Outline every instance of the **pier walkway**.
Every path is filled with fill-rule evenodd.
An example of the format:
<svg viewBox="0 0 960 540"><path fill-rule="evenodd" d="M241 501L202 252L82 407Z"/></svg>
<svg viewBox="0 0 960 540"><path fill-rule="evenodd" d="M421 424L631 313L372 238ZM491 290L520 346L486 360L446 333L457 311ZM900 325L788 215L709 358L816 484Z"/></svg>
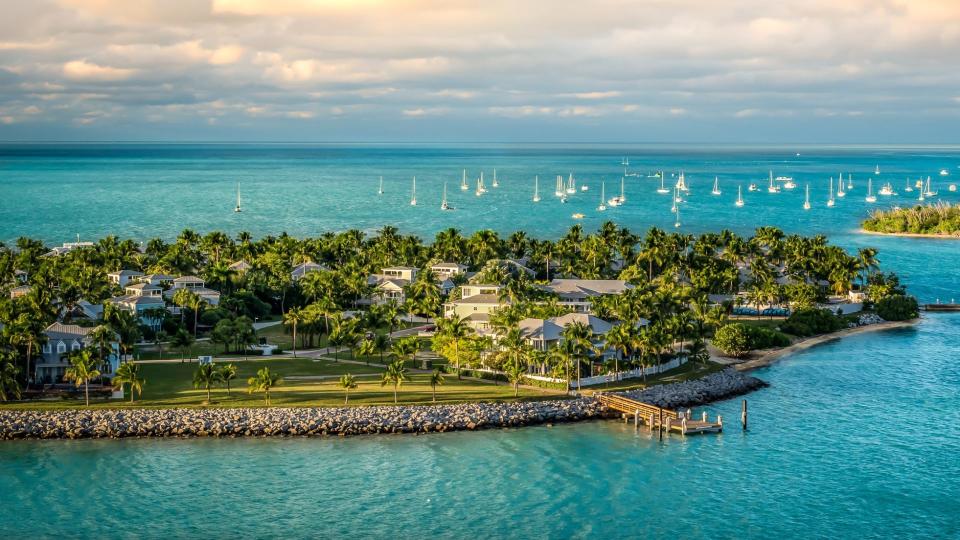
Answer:
<svg viewBox="0 0 960 540"><path fill-rule="evenodd" d="M624 421L628 421L632 418L637 429L642 424L648 426L652 430L659 427L661 431L676 432L684 435L721 432L723 428L723 421L721 416L717 417L716 422L710 422L705 411L699 420L693 419L690 411L680 412L641 402L621 395L603 393L598 396L601 403L607 409L621 413Z"/></svg>

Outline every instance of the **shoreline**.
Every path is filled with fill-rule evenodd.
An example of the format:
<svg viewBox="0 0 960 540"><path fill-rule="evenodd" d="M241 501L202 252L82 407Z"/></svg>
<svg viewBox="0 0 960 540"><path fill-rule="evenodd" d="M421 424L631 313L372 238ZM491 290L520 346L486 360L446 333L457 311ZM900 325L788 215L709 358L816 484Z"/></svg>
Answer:
<svg viewBox="0 0 960 540"><path fill-rule="evenodd" d="M857 231L861 234L892 237L917 238L939 239L948 240L960 240L960 233L955 235L940 233L890 233L875 231L871 231L861 228Z"/></svg>
<svg viewBox="0 0 960 540"><path fill-rule="evenodd" d="M911 327L917 324L922 319L916 318L906 321L890 321L845 329L835 332L801 339L788 346L779 349L765 350L759 357L731 366L739 372L745 372L769 366L778 361L785 356L806 350L822 344L863 333Z"/></svg>

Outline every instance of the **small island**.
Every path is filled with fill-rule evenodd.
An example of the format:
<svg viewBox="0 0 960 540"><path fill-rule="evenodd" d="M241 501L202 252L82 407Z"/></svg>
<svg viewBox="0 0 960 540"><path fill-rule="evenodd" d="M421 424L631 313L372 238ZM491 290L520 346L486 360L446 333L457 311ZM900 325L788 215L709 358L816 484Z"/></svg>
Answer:
<svg viewBox="0 0 960 540"><path fill-rule="evenodd" d="M875 210L862 224L863 231L874 233L907 236L932 237L947 237L960 238L960 205L939 202L934 204L918 205L907 208L896 207L885 210Z"/></svg>

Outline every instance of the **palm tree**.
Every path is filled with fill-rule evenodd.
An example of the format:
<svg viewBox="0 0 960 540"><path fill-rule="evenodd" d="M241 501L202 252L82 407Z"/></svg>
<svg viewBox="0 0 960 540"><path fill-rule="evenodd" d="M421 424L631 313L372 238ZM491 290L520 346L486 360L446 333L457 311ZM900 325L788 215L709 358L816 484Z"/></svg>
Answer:
<svg viewBox="0 0 960 540"><path fill-rule="evenodd" d="M381 382L381 386L384 386L389 383L393 385L394 389L394 399L395 405L398 401L398 396L397 398L398 389L403 382L407 381L406 370L402 359L397 359L389 364L386 370L383 374Z"/></svg>
<svg viewBox="0 0 960 540"><path fill-rule="evenodd" d="M590 340L592 333L591 326L581 322L576 322L563 329L562 334L564 342L569 342L573 358L576 362L576 371L578 386L578 394L580 389L581 367L581 363L585 358L587 353L593 346Z"/></svg>
<svg viewBox="0 0 960 540"><path fill-rule="evenodd" d="M98 362L87 349L81 349L70 354L69 360L71 365L65 371L64 379L75 382L76 387L84 386L86 406L89 406L89 383L91 380L101 376L100 370L95 369Z"/></svg>
<svg viewBox="0 0 960 540"><path fill-rule="evenodd" d="M566 383L566 393L569 394L571 385L570 365L574 358L577 351L574 343L569 341L564 340L548 352L547 357L554 365L556 369L561 370Z"/></svg>
<svg viewBox="0 0 960 540"><path fill-rule="evenodd" d="M187 331L180 327L174 335L171 341L172 346L179 349L181 353L181 363L183 363L187 352L192 346L195 340Z"/></svg>
<svg viewBox="0 0 960 540"><path fill-rule="evenodd" d="M19 370L15 364L16 355L12 352L0 351L0 401L7 401L12 398L16 399L20 399L21 395L21 389L17 377Z"/></svg>
<svg viewBox="0 0 960 540"><path fill-rule="evenodd" d="M297 326L303 319L303 312L300 308L292 307L283 315L283 323L288 326L290 326L292 331L293 353L293 358L297 357L296 351L297 343Z"/></svg>
<svg viewBox="0 0 960 540"><path fill-rule="evenodd" d="M461 369L459 345L461 341L473 333L473 329L462 320L457 317L449 319L445 319L438 325L438 329L442 335L446 336L453 340L455 355L455 365L458 380L461 380Z"/></svg>
<svg viewBox="0 0 960 540"><path fill-rule="evenodd" d="M436 387L443 384L445 380L443 373L439 368L433 370L430 376L429 382L431 386L432 390L432 401L436 403Z"/></svg>
<svg viewBox="0 0 960 540"><path fill-rule="evenodd" d="M518 362L514 362L509 364L505 372L509 383L514 387L515 393L515 397L518 397L519 393L519 386L525 377L526 371L522 365Z"/></svg>
<svg viewBox="0 0 960 540"><path fill-rule="evenodd" d="M353 375L346 373L340 377L338 385L345 390L345 400L344 402L345 406L348 402L349 396L349 390L356 389L358 385Z"/></svg>
<svg viewBox="0 0 960 540"><path fill-rule="evenodd" d="M364 357L366 363L369 364L369 358L377 352L377 347L374 339L364 338L359 343L357 347L357 352L360 356Z"/></svg>
<svg viewBox="0 0 960 540"><path fill-rule="evenodd" d="M412 360L420 349L420 344L419 339L414 336L403 338L395 342L392 348L392 351L396 358L402 363L407 359Z"/></svg>
<svg viewBox="0 0 960 540"><path fill-rule="evenodd" d="M88 336L92 344L97 345L98 354L98 358L102 360L105 359L104 350L105 349L110 347L110 343L116 340L117 336L108 325L104 324L94 328Z"/></svg>
<svg viewBox="0 0 960 540"><path fill-rule="evenodd" d="M222 380L220 371L211 363L205 363L198 366L193 378L193 384L195 388L205 390L207 395L206 404L211 403L211 389L214 385Z"/></svg>
<svg viewBox="0 0 960 540"><path fill-rule="evenodd" d="M140 366L133 362L123 362L117 369L113 381L116 387L123 391L123 384L130 384L130 403L134 403L134 391L138 394L142 395L143 385L147 382L139 377Z"/></svg>
<svg viewBox="0 0 960 540"><path fill-rule="evenodd" d="M219 371L221 380L226 384L227 390L229 396L231 393L231 386L230 381L236 378L238 370L236 365L231 363L220 366Z"/></svg>
<svg viewBox="0 0 960 540"><path fill-rule="evenodd" d="M390 339L386 335L378 334L374 336L373 341L376 350L379 354L381 364L385 363L384 362L384 354L390 347Z"/></svg>
<svg viewBox="0 0 960 540"><path fill-rule="evenodd" d="M166 332L160 330L155 333L153 341L154 345L157 347L159 354L159 359L162 360L163 358L163 348L164 342L170 339Z"/></svg>
<svg viewBox="0 0 960 540"><path fill-rule="evenodd" d="M265 403L268 407L271 404L270 399L270 393L272 388L282 384L282 379L276 374L271 372L267 366L258 370L257 375L248 379L248 393L261 392L265 392Z"/></svg>
<svg viewBox="0 0 960 540"><path fill-rule="evenodd" d="M626 322L620 324L610 329L604 337L604 343L606 347L614 351L614 370L615 376L619 381L619 359L624 358L628 355L635 338L634 326Z"/></svg>

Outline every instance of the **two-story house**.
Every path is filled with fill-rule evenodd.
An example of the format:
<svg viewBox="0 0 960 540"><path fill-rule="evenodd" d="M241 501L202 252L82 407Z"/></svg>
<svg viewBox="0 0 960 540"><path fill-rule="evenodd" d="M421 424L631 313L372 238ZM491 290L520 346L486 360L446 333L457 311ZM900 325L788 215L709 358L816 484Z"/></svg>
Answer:
<svg viewBox="0 0 960 540"><path fill-rule="evenodd" d="M508 300L501 301L499 294L502 286L495 284L472 284L461 286L460 299L450 301L444 304L444 318L456 318L465 322L478 333L485 333L491 331L490 316L503 305L510 305Z"/></svg>
<svg viewBox="0 0 960 540"><path fill-rule="evenodd" d="M549 284L541 286L543 290L557 295L560 305L567 307L576 312L585 313L591 313L591 300L596 297L607 295L618 295L634 287L624 280L598 280L576 279L554 279Z"/></svg>
<svg viewBox="0 0 960 540"><path fill-rule="evenodd" d="M205 287L205 281L199 277L193 276L182 276L172 280L172 288L163 293L166 298L172 299L178 290L182 289L186 289L197 295L211 306L218 306L220 299L220 292Z"/></svg>
<svg viewBox="0 0 960 540"><path fill-rule="evenodd" d="M70 366L68 358L70 353L88 347L97 347L90 338L90 334L94 331L95 327L84 327L56 322L52 324L43 331L46 340L42 347L35 366L35 380L46 384L62 382L66 369ZM119 365L119 343L116 339L108 344L107 350L103 351L106 358L103 365L98 368L105 377L111 377Z"/></svg>
<svg viewBox="0 0 960 540"><path fill-rule="evenodd" d="M107 276L110 282L121 287L122 288L127 286L132 281L136 281L143 276L143 273L133 270L125 269L107 273Z"/></svg>
<svg viewBox="0 0 960 540"><path fill-rule="evenodd" d="M392 302L403 303L406 299L404 288L416 279L418 272L418 268L406 266L394 266L382 268L381 273L369 276L367 283L375 289L370 299L371 304L383 304Z"/></svg>

